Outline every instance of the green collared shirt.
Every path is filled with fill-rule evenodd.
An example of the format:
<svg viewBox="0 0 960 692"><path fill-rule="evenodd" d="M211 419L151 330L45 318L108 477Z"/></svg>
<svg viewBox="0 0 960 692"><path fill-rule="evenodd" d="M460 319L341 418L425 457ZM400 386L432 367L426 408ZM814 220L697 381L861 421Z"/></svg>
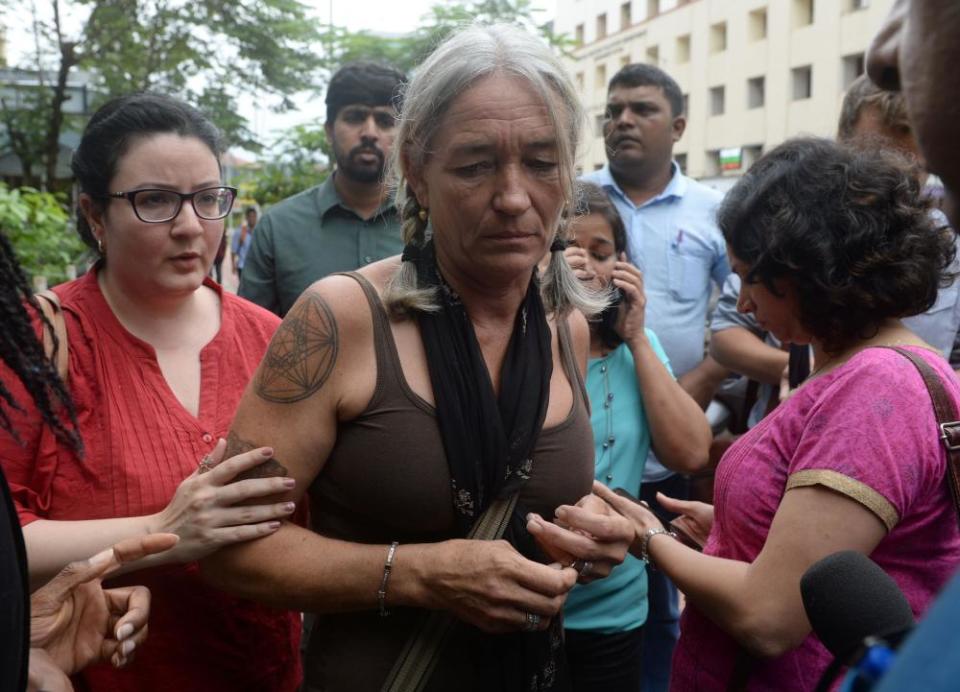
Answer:
<svg viewBox="0 0 960 692"><path fill-rule="evenodd" d="M331 175L325 182L286 199L270 208L258 222L241 277L239 295L281 316L286 313L305 289L316 281L332 273L353 270L370 263L400 253L403 247L399 217L391 199L386 201L370 219L364 220L341 202Z"/></svg>

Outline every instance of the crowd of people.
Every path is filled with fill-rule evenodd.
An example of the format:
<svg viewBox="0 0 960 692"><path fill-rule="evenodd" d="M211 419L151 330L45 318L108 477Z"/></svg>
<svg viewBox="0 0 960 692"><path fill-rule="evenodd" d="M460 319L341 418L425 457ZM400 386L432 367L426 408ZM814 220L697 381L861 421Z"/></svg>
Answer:
<svg viewBox="0 0 960 692"><path fill-rule="evenodd" d="M197 109L169 96L145 93L113 99L90 118L74 157L78 231L97 259L83 276L36 297L0 233L0 491L0 641L0 690L488 691L812 690L832 660L805 613L800 580L819 559L847 549L869 556L897 585L920 620L960 565L960 510L948 457L955 438L931 401L958 417L960 314L955 202L960 186L951 68L960 13L946 1L900 1L870 50L868 72L845 95L837 141L798 137L769 150L724 197L683 174L672 155L686 125L680 88L666 72L649 65L626 65L610 80L603 131L609 164L579 179L575 163L585 118L576 92L558 56L520 27L475 25L451 35L408 77L374 62L344 65L328 83L326 131L337 167L326 181L264 211L250 206L229 244L223 231L238 192L223 181L219 132ZM716 465L712 497L691 499L688 478L711 467L713 434L706 410L730 372L760 385L741 434ZM212 279L228 251L240 283L237 297ZM924 184L930 172L944 181L944 200L932 200Z"/></svg>

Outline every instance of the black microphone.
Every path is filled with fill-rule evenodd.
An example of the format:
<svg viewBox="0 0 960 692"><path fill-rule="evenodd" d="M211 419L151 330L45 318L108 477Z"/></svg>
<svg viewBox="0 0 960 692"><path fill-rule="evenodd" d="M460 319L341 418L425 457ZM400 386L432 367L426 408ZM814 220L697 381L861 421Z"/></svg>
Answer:
<svg viewBox="0 0 960 692"><path fill-rule="evenodd" d="M808 569L801 579L801 593L804 607L813 629L823 644L836 658L824 674L818 689L826 689L843 666L855 664L866 649L878 642L895 646L916 623L909 603L894 580L864 554L853 551L842 551L823 558Z"/></svg>

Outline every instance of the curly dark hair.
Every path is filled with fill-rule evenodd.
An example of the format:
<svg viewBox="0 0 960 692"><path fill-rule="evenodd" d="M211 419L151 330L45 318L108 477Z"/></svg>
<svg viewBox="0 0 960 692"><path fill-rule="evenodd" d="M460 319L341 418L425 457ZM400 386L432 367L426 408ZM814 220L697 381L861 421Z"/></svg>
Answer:
<svg viewBox="0 0 960 692"><path fill-rule="evenodd" d="M36 337L27 307L31 307L39 315L46 328L52 329L42 313L15 256L14 250L6 236L0 230L0 321L4 325L0 332L0 359L22 383L46 423L53 431L57 439L82 454L82 445L77 429L77 422L70 397L53 364L46 356L43 346ZM19 440L9 415L3 405L20 412L24 409L0 380L0 428Z"/></svg>
<svg viewBox="0 0 960 692"><path fill-rule="evenodd" d="M761 282L779 296L775 280L788 280L795 288L799 304L799 320L806 330L821 342L826 352L837 353L858 340L874 336L883 320L921 314L933 305L939 288L950 285L955 277L948 269L955 254L953 231L932 222L929 204L908 161L894 153L878 149L860 150L822 139L800 138L782 144L761 158L726 196L718 213L718 223L733 254L750 268L746 281Z"/></svg>

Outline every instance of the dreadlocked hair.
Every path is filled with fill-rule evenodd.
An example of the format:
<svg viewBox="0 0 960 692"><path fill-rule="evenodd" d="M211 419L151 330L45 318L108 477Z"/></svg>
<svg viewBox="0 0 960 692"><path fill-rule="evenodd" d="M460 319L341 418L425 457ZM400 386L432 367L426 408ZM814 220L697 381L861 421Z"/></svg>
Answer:
<svg viewBox="0 0 960 692"><path fill-rule="evenodd" d="M31 307L41 319L44 328L54 335L54 358L59 346L52 326L41 310L25 276L17 262L11 243L4 234L0 232L0 321L5 326L0 331L0 358L22 383L46 423L54 433L57 439L82 455L83 449L77 426L75 411L65 385L59 376L52 360L48 358L41 343L36 336L27 306ZM20 443L20 439L6 408L0 404L0 428L10 433ZM0 380L0 399L13 410L24 412L22 406Z"/></svg>

